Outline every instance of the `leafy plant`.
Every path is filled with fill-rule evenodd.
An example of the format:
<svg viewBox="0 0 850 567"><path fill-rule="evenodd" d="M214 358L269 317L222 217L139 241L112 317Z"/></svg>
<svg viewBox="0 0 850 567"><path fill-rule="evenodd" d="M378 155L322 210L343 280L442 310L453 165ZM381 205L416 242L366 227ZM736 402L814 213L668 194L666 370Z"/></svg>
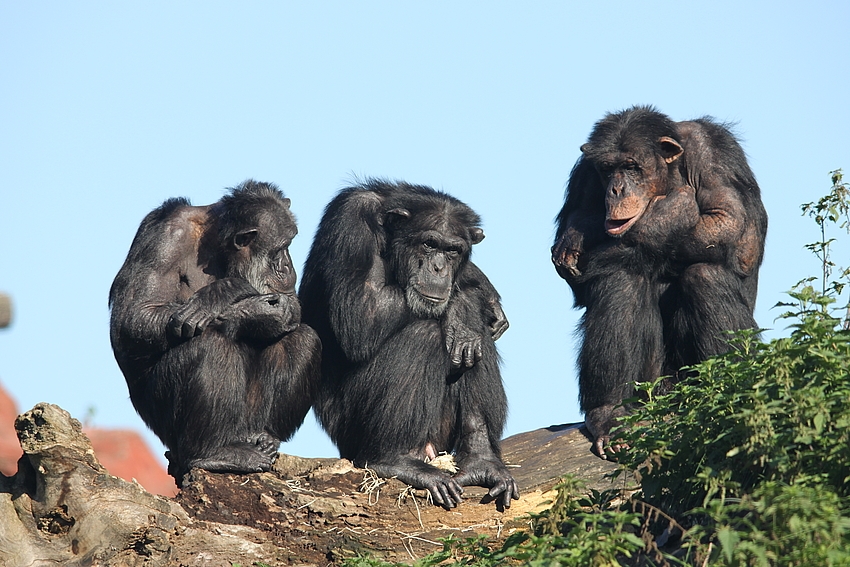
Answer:
<svg viewBox="0 0 850 567"><path fill-rule="evenodd" d="M642 497L676 517L691 519L690 545L719 565L840 565L850 561L844 550L850 548L850 523L848 504L850 493L850 331L847 327L847 303L838 308L850 271L831 262L831 249L836 240L827 234L832 229L850 230L850 192L839 171L832 172L833 189L825 198L802 206L804 213L816 221L822 240L807 246L821 260L822 274L820 289L815 288L816 277L802 280L788 294L793 301L777 304L787 310L779 317L790 322L791 336L763 343L754 332L737 333L731 340L732 351L694 366L691 375L668 394L654 397L651 384L640 385L648 399L639 410L625 419L624 437L632 448L620 461L640 474Z"/></svg>

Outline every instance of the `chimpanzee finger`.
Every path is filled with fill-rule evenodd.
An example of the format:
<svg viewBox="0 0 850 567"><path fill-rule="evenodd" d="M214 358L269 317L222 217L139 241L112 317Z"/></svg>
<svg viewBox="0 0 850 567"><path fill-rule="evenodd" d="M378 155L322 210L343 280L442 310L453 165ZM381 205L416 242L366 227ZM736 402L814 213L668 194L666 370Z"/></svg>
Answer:
<svg viewBox="0 0 850 567"><path fill-rule="evenodd" d="M512 494L511 490L505 490L500 497L498 503L505 509L510 508L512 498Z"/></svg>
<svg viewBox="0 0 850 567"><path fill-rule="evenodd" d="M200 335L207 327L213 318L211 314L205 311L198 311L190 316L187 322L191 325L190 334L186 335L189 338Z"/></svg>
<svg viewBox="0 0 850 567"><path fill-rule="evenodd" d="M462 364L466 363L466 352L465 352L468 347L463 343L456 340L452 345L450 352L452 361L452 368L460 368Z"/></svg>
<svg viewBox="0 0 850 567"><path fill-rule="evenodd" d="M172 315L169 320L167 324L167 331L172 335L177 336L181 335L182 324L176 319L174 315Z"/></svg>
<svg viewBox="0 0 850 567"><path fill-rule="evenodd" d="M455 334L451 328L446 329L445 336L445 343L447 351L452 353L455 346L455 340L454 338Z"/></svg>
<svg viewBox="0 0 850 567"><path fill-rule="evenodd" d="M508 483L508 487L505 491L502 496L502 505L506 508L510 508L511 500L519 500L519 491L515 481L512 477Z"/></svg>
<svg viewBox="0 0 850 567"><path fill-rule="evenodd" d="M504 494L508 489L508 484L504 479L500 479L495 485L490 488L488 492L488 496L491 500L495 500L500 494Z"/></svg>
<svg viewBox="0 0 850 567"><path fill-rule="evenodd" d="M599 437L594 444L596 454L603 459L608 459L607 455L605 451L605 445L608 439L604 437Z"/></svg>
<svg viewBox="0 0 850 567"><path fill-rule="evenodd" d="M448 492L449 492L453 500L456 504L460 504L463 499L462 495L464 491L462 487L456 482L452 479L447 485Z"/></svg>
<svg viewBox="0 0 850 567"><path fill-rule="evenodd" d="M455 343L452 347L450 354L452 368L459 368L464 358L462 345Z"/></svg>
<svg viewBox="0 0 850 567"><path fill-rule="evenodd" d="M208 325L209 321L209 317L198 314L189 319L185 325L184 323L184 337L189 338L200 335Z"/></svg>
<svg viewBox="0 0 850 567"><path fill-rule="evenodd" d="M472 367L476 363L475 356L475 344L466 344L463 350L463 362L465 367L468 368Z"/></svg>
<svg viewBox="0 0 850 567"><path fill-rule="evenodd" d="M195 332L195 326L188 320L183 323L180 336L183 338L190 338L194 336Z"/></svg>
<svg viewBox="0 0 850 567"><path fill-rule="evenodd" d="M501 493L498 499L497 504L505 509L510 508L513 494L510 485Z"/></svg>
<svg viewBox="0 0 850 567"><path fill-rule="evenodd" d="M426 487L431 496L432 500L435 505L444 506L445 508L445 501L439 490L439 485L434 485Z"/></svg>
<svg viewBox="0 0 850 567"><path fill-rule="evenodd" d="M503 319L498 321L491 326L491 335L494 342L498 340L504 333L508 329L509 325L507 319Z"/></svg>
<svg viewBox="0 0 850 567"><path fill-rule="evenodd" d="M446 485L439 482L436 486L436 490L439 494L439 504L447 509L455 508L456 504L454 500L451 496Z"/></svg>

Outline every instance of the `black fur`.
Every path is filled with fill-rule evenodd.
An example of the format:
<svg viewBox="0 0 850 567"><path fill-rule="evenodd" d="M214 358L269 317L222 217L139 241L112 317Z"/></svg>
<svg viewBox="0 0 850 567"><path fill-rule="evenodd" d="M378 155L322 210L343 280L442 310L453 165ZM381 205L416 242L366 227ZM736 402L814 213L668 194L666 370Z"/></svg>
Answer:
<svg viewBox="0 0 850 567"><path fill-rule="evenodd" d="M193 467L215 471L250 472L269 470L281 440L290 438L309 410L320 367L321 345L314 331L300 322L300 305L295 295L296 277L287 248L297 231L288 201L274 185L247 181L212 206L194 207L185 199L170 199L144 218L125 261L111 286L109 301L111 312L110 336L115 356L127 382L131 399L140 416L168 447L169 471L180 484L183 474Z"/></svg>
<svg viewBox="0 0 850 567"><path fill-rule="evenodd" d="M650 107L636 107L604 117L595 126L569 178L565 204L557 218L556 240L552 252L556 269L573 290L576 306L586 308L580 327L582 343L578 364L581 407L600 454L617 417L625 411L616 407L634 393L633 383L651 381L662 375L675 376L680 368L728 350L725 331L756 328L753 316L767 225L759 188L740 145L727 127L709 118L677 123Z"/></svg>
<svg viewBox="0 0 850 567"><path fill-rule="evenodd" d="M479 217L459 200L427 187L373 180L341 191L327 206L306 263L300 293L304 307L304 321L316 329L323 342L322 380L313 409L344 457L361 466L369 466L383 476L395 476L416 487L429 489L436 503L450 508L460 501L463 485L475 484L490 487L490 498L498 498L497 505L508 506L518 493L515 484L501 460L499 443L507 408L494 341L508 328L496 291L481 271L469 261L471 246L483 239ZM453 477L422 461L427 453L455 451L460 471Z"/></svg>

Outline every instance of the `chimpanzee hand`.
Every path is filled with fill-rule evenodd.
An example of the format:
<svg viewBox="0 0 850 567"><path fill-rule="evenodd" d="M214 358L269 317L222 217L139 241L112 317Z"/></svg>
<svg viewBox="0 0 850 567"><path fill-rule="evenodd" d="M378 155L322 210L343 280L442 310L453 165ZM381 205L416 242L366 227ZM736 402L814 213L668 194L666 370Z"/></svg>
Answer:
<svg viewBox="0 0 850 567"><path fill-rule="evenodd" d="M246 281L236 278L224 278L212 282L197 291L180 307L172 314L167 324L167 332L176 337L187 339L201 334L228 306L241 299L257 294L256 290Z"/></svg>
<svg viewBox="0 0 850 567"><path fill-rule="evenodd" d="M295 297L287 294L260 294L243 299L234 304L218 317L218 322L227 334L238 336L242 338L275 339L297 328L300 322L300 305Z"/></svg>
<svg viewBox="0 0 850 567"><path fill-rule="evenodd" d="M515 481L503 463L496 459L477 458L459 464L461 469L453 478L461 486L480 486L491 489L481 502L485 503L496 500L497 509L510 508L511 500L519 500L519 490Z"/></svg>
<svg viewBox="0 0 850 567"><path fill-rule="evenodd" d="M692 231L699 221L700 215L699 206L696 200L694 188L687 183L679 187L671 189L667 194L654 197L648 205L643 215L624 236L624 242L639 242L642 246L658 249L690 239Z"/></svg>
<svg viewBox="0 0 850 567"><path fill-rule="evenodd" d="M489 303L493 313L493 319L490 324L490 328L493 342L499 339L509 327L509 323L497 297L489 301Z"/></svg>
<svg viewBox="0 0 850 567"><path fill-rule="evenodd" d="M421 480L421 487L428 490L434 503L446 509L450 509L455 507L462 502L462 498L463 490L460 484L448 474L436 469L434 473L427 475L422 475Z"/></svg>
<svg viewBox="0 0 850 567"><path fill-rule="evenodd" d="M206 302L196 300L194 295L188 302L183 305L172 314L167 325L167 331L175 337L187 339L201 334L207 327L220 314L212 309Z"/></svg>
<svg viewBox="0 0 850 567"><path fill-rule="evenodd" d="M470 368L483 357L482 336L455 318L444 323L446 346L448 352L450 356L452 368L455 369L463 367Z"/></svg>
<svg viewBox="0 0 850 567"><path fill-rule="evenodd" d="M580 255L580 250L573 245L565 235L552 247L551 252L552 261L559 276L563 279L568 280L573 279L581 275L581 271L577 268Z"/></svg>
<svg viewBox="0 0 850 567"><path fill-rule="evenodd" d="M447 509L455 508L463 499L462 495L464 491L459 483L447 473L408 455L404 455L394 459L392 464L369 464L368 466L384 479L394 477L405 483L416 488L428 490L434 503Z"/></svg>

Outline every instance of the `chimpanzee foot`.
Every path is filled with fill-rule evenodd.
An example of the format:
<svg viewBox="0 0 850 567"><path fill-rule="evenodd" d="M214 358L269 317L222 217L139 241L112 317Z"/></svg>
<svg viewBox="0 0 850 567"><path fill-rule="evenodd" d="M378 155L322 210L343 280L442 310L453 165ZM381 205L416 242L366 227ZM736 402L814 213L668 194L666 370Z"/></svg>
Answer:
<svg viewBox="0 0 850 567"><path fill-rule="evenodd" d="M261 432L261 433L250 435L247 440L249 444L253 443L259 452L267 455L273 459L276 457L281 441L275 437L265 432Z"/></svg>
<svg viewBox="0 0 850 567"><path fill-rule="evenodd" d="M611 443L611 431L619 425L617 418L625 416L628 412L622 407L617 407L610 405L604 405L587 411L585 417L585 425L593 440L593 452L602 459L611 460L616 460L616 454L620 451L628 449L628 445L618 441Z"/></svg>
<svg viewBox="0 0 850 567"><path fill-rule="evenodd" d="M368 467L376 472L380 477L387 478L393 477L415 488L428 490L434 503L446 509L455 508L462 500L463 489L450 475L434 467L408 455L404 455L394 459L394 464L375 464L369 463Z"/></svg>
<svg viewBox="0 0 850 567"><path fill-rule="evenodd" d="M269 471L277 455L277 451L280 441L266 433L252 434L245 442L238 442L211 451L209 455L188 461L187 468L198 468L213 472L248 473Z"/></svg>

